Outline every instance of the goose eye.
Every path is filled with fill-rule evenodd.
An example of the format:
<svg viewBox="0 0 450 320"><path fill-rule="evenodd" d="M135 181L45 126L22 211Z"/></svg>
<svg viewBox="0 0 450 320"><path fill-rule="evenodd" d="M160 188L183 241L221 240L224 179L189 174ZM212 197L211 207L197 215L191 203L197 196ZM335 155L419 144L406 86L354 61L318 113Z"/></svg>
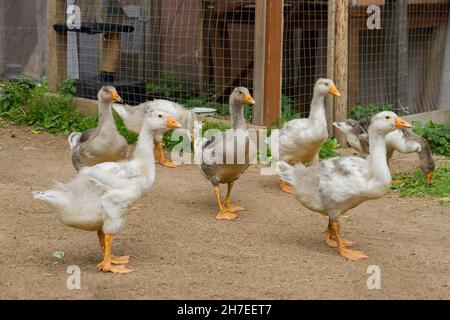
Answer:
<svg viewBox="0 0 450 320"><path fill-rule="evenodd" d="M162 115L160 114L157 116L160 118L162 118Z"/></svg>
<svg viewBox="0 0 450 320"><path fill-rule="evenodd" d="M388 120L390 119L390 116L388 116L384 117Z"/></svg>

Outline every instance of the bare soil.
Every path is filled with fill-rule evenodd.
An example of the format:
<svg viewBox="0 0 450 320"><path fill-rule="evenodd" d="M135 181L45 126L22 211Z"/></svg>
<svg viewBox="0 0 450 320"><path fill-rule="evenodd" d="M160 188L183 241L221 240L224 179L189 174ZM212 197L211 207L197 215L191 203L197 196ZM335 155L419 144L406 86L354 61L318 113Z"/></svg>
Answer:
<svg viewBox="0 0 450 320"><path fill-rule="evenodd" d="M31 191L46 189L56 180L68 181L74 174L65 135L31 134L29 129L8 126L0 130L0 299L270 299L450 299L450 253L449 249L450 205L439 205L434 199L400 198L394 191L381 199L365 203L351 211L349 216L341 219L343 236L357 242L357 248L369 255L369 259L352 262L341 258L335 250L324 245L322 231L326 228L327 218L302 207L293 197L279 191L276 176L260 176L257 168L250 168L235 185L234 196L236 203L249 209L233 222L215 221L216 208L211 186L200 174L196 166L186 165L173 170L157 166L157 181L150 193L138 202L142 210L137 214L130 214L123 231L112 244L115 255L130 254L133 273L123 275L103 274L94 268L102 258L96 234L72 229L61 224L47 207L31 197ZM367 267L375 264L381 268L381 290L367 289ZM81 290L69 290L66 285L68 275L66 271L71 264L81 268ZM414 156L402 156L393 161L393 170L410 168L415 165ZM64 259L54 258L56 249L65 253Z"/></svg>

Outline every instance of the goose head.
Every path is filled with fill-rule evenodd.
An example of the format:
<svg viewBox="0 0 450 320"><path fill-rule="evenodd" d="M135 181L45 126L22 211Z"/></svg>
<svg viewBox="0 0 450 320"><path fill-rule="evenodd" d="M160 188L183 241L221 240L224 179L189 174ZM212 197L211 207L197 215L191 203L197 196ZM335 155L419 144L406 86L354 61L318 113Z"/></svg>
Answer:
<svg viewBox="0 0 450 320"><path fill-rule="evenodd" d="M115 88L112 86L104 86L99 90L98 95L98 100L103 103L108 104L112 104L110 103L115 102L122 103L122 99Z"/></svg>
<svg viewBox="0 0 450 320"><path fill-rule="evenodd" d="M323 96L330 94L340 97L341 95L339 91L333 81L333 80L322 78L320 78L316 83L314 87L314 92Z"/></svg>
<svg viewBox="0 0 450 320"><path fill-rule="evenodd" d="M151 132L159 132L163 130L170 129L174 129L181 128L181 124L177 121L171 116L165 113L161 112L149 112L145 118L144 119L144 123Z"/></svg>
<svg viewBox="0 0 450 320"><path fill-rule="evenodd" d="M233 91L230 97L230 100L233 105L240 105L238 106L247 105L255 105L255 101L251 95L248 89L244 87L238 87L233 90Z"/></svg>
<svg viewBox="0 0 450 320"><path fill-rule="evenodd" d="M370 130L377 134L385 135L397 129L402 128L411 128L411 125L403 119L397 116L394 112L389 111L385 111L377 114L373 117L370 126Z"/></svg>

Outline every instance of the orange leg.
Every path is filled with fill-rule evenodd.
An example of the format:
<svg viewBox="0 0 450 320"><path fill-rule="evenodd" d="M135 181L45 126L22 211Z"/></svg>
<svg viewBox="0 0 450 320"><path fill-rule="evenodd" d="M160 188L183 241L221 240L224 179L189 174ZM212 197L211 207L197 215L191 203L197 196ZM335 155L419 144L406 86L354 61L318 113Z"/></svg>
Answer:
<svg viewBox="0 0 450 320"><path fill-rule="evenodd" d="M338 249L341 256L350 260L357 260L365 258L369 258L363 253L364 252L347 249L343 241L340 237L339 230L339 226L340 226L338 221L330 219L331 228L330 226L331 235L335 237L334 238L337 244Z"/></svg>
<svg viewBox="0 0 450 320"><path fill-rule="evenodd" d="M241 211L245 211L246 209L242 207L237 205L231 204L230 199L231 193L234 183L235 182L230 182L232 183L228 183L227 195L224 201L224 207L226 211L232 212Z"/></svg>
<svg viewBox="0 0 450 320"><path fill-rule="evenodd" d="M335 248L338 247L336 240L333 234L332 233L332 228L331 223L332 225L331 219L329 219L329 223L327 228L324 232L325 236L325 240L328 246ZM355 245L355 242L353 241L342 239L341 239L345 246L351 246ZM340 225L338 223L337 229L339 233L340 231Z"/></svg>
<svg viewBox="0 0 450 320"><path fill-rule="evenodd" d="M98 231L98 236L100 244L103 254L103 261L99 264L97 266L98 269L104 272L121 273L128 273L133 271L133 269L128 268L124 265L129 262L129 256L115 256L111 255L112 239L112 235L105 235L102 231Z"/></svg>
<svg viewBox="0 0 450 320"><path fill-rule="evenodd" d="M287 185L286 182L280 179L279 184L280 189L285 192L288 193L293 193L292 188L292 187Z"/></svg>
<svg viewBox="0 0 450 320"><path fill-rule="evenodd" d="M217 220L233 220L237 218L238 216L234 213L226 210L226 208L222 205L221 200L221 192L219 187L217 185L214 189L216 201L219 209L219 211L216 217Z"/></svg>
<svg viewBox="0 0 450 320"><path fill-rule="evenodd" d="M162 142L156 142L155 145L157 147L159 156L159 160L162 165L169 168L174 168L178 166L173 162L165 159L164 149L163 144Z"/></svg>

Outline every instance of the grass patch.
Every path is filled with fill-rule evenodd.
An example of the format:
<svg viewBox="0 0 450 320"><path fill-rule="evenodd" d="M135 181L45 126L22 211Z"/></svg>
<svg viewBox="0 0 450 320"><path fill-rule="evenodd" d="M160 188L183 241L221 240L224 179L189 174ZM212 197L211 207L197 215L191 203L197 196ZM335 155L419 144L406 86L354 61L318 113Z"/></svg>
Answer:
<svg viewBox="0 0 450 320"><path fill-rule="evenodd" d="M73 98L74 88L70 79L66 80L63 85L63 92L59 95L55 96L45 94L49 91L46 80L34 81L22 76L18 81L6 81L2 90L0 97L0 117L5 120L13 123L17 125L28 125L40 131L46 131L53 134L61 133L66 134L76 131L82 132L90 128L96 127L98 122L98 115L83 115L76 109L72 107L72 102ZM128 131L119 116L114 115L118 130L126 139L130 143L135 143L137 139L137 135Z"/></svg>
<svg viewBox="0 0 450 320"><path fill-rule="evenodd" d="M325 159L335 157L339 155L336 151L337 149L341 147L336 138L329 138L322 146L319 154L319 158L321 159Z"/></svg>
<svg viewBox="0 0 450 320"><path fill-rule="evenodd" d="M423 173L419 169L394 175L392 180L401 180L402 182L393 184L391 189L399 191L401 197L413 196L420 197L431 197L438 198L442 202L446 202L450 201L450 166L438 166L434 172L432 185L427 183Z"/></svg>
<svg viewBox="0 0 450 320"><path fill-rule="evenodd" d="M358 104L354 106L353 106L349 112L348 113L348 118L351 119L359 121L360 120L366 117L373 116L378 113L384 111L394 111L394 107L392 104L376 105L372 104L362 105Z"/></svg>

